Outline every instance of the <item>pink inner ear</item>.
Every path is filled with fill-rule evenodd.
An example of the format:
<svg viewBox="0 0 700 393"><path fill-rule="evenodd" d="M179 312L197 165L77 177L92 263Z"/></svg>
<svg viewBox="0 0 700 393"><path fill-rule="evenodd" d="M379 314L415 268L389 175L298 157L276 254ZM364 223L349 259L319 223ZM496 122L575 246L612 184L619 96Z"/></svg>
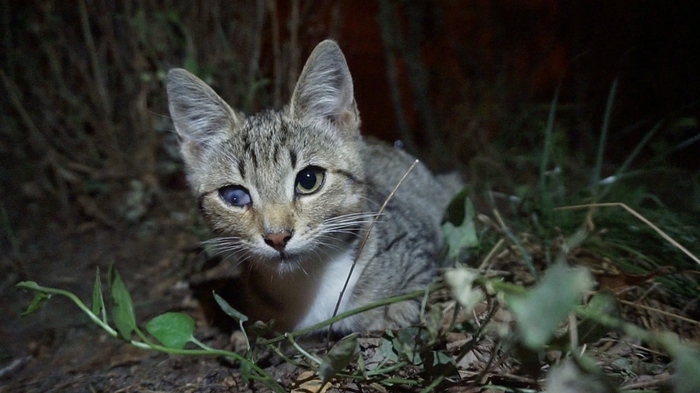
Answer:
<svg viewBox="0 0 700 393"><path fill-rule="evenodd" d="M202 144L196 141L192 140L183 141L181 145L182 151L186 159L200 159L203 152L203 148Z"/></svg>
<svg viewBox="0 0 700 393"><path fill-rule="evenodd" d="M337 122L336 126L341 129L348 132L352 133L359 129L360 123L360 119L357 111L354 106L354 100L353 102L352 109L348 109L341 112L336 120Z"/></svg>
<svg viewBox="0 0 700 393"><path fill-rule="evenodd" d="M350 111L347 110L342 112L338 118L339 125L342 126L349 126L353 120L354 114Z"/></svg>

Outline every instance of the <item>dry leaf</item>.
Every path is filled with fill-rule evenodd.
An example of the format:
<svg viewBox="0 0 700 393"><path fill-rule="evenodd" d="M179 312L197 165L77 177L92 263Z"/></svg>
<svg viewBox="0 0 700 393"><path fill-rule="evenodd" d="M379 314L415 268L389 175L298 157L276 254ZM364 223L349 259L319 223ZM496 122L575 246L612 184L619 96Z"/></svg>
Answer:
<svg viewBox="0 0 700 393"><path fill-rule="evenodd" d="M294 387L291 391L291 393L325 393L331 385L331 382L323 384L321 379L316 372L308 370L301 373L297 378L294 384Z"/></svg>

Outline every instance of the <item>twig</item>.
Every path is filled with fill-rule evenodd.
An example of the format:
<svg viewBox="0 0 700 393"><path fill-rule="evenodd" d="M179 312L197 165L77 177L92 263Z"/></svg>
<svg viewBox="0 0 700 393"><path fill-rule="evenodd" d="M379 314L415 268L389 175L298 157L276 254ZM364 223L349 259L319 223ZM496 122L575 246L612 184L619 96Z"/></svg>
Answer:
<svg viewBox="0 0 700 393"><path fill-rule="evenodd" d="M39 152L46 154L46 151L51 149L46 139L34 122L31 115L27 111L20 99L17 93L18 88L6 75L2 69L0 69L0 78L3 83L12 103L30 132L30 138L33 144L37 145Z"/></svg>
<svg viewBox="0 0 700 393"><path fill-rule="evenodd" d="M303 355L318 365L322 365L322 360L313 355L305 350L300 346L297 343L294 339L293 335L289 333L284 333L284 337L288 339L293 346Z"/></svg>
<svg viewBox="0 0 700 393"><path fill-rule="evenodd" d="M696 325L700 325L700 321L698 321L685 317L672 313L655 308L632 302L621 299L618 299L619 302L624 304L649 311L666 316Z"/></svg>
<svg viewBox="0 0 700 393"><path fill-rule="evenodd" d="M521 241L515 236L507 225L506 225L497 209L493 209L493 212L500 226L499 228L515 245L519 250L528 268L536 281L539 280L539 276L532 260L532 258L525 248Z"/></svg>
<svg viewBox="0 0 700 393"><path fill-rule="evenodd" d="M249 81L248 90L248 94L246 104L248 110L253 110L253 103L258 85L256 80L258 73L261 54L263 27L265 12L265 0L257 0L255 6L255 17L251 34L252 37L250 45L252 50L248 67L248 77Z"/></svg>
<svg viewBox="0 0 700 393"><path fill-rule="evenodd" d="M31 356L23 356L25 357L15 359L11 362L0 369L0 378L4 378L7 376L14 375L23 367L34 358Z"/></svg>
<svg viewBox="0 0 700 393"><path fill-rule="evenodd" d="M282 64L280 44L279 17L277 10L277 0L268 0L267 2L268 12L270 13L272 41L273 63L273 70L274 106L276 108L280 108L282 104L282 94L281 90L282 86Z"/></svg>
<svg viewBox="0 0 700 393"><path fill-rule="evenodd" d="M297 337L305 335L326 327L343 319L377 308L407 300L413 299L424 295L425 289L412 292L380 300L339 314L332 318L306 328L289 333L292 337ZM271 339L259 339L257 342L258 345L267 345L283 341L285 337L281 335ZM433 284L427 289L431 293L445 288L444 284ZM507 283L497 285L507 286Z"/></svg>
<svg viewBox="0 0 700 393"><path fill-rule="evenodd" d="M547 172L552 151L553 139L553 134L554 124L561 86L561 81L555 92L553 100L550 107L546 126L545 127L545 137L543 149L543 156L540 163L539 178L539 183L540 201L544 207L543 212L548 220L549 218L549 213L552 206L550 193L547 190Z"/></svg>
<svg viewBox="0 0 700 393"><path fill-rule="evenodd" d="M599 203L580 205L567 206L555 208L554 210L568 210L588 208L607 207L622 207L641 221L645 223L655 231L663 238L679 249L697 263L700 264L700 259L693 254L683 246L676 241L643 216L625 204L618 202L613 202L609 203Z"/></svg>
<svg viewBox="0 0 700 393"><path fill-rule="evenodd" d="M650 380L645 380L634 383L631 383L626 385L620 386L620 391L635 390L641 390L651 388L657 386L666 385L671 378L672 378L670 374L666 373L666 374L659 375L654 377Z"/></svg>
<svg viewBox="0 0 700 393"><path fill-rule="evenodd" d="M294 90L295 85L300 72L299 70L300 66L300 51L298 39L299 27L299 9L300 7L299 0L291 0L291 14L288 23L290 35L289 42L289 61L288 84L288 92L291 94Z"/></svg>
<svg viewBox="0 0 700 393"><path fill-rule="evenodd" d="M399 84L398 68L396 60L395 49L397 45L395 41L401 38L396 37L393 19L392 6L388 0L379 0L380 11L378 15L379 24L384 45L386 68L387 78L389 83L392 105L397 123L399 134L408 151L416 152L416 150L406 117L403 106Z"/></svg>
<svg viewBox="0 0 700 393"><path fill-rule="evenodd" d="M100 65L94 40L91 32L85 0L81 0L79 6L80 19L82 31L86 44L87 45L94 77L100 97L105 116L111 116L111 110L109 97L105 84L104 86L105 80Z"/></svg>
<svg viewBox="0 0 700 393"><path fill-rule="evenodd" d="M599 140L596 163L594 171L594 176L593 183L596 187L596 193L598 193L600 183L603 159L604 152L606 144L612 110L617 89L619 77L616 77L610 89L605 112L601 129L601 134Z"/></svg>
<svg viewBox="0 0 700 393"><path fill-rule="evenodd" d="M368 228L363 238L358 247L356 255L343 287L340 293L334 310L333 317L336 316L345 292L348 286L356 265L367 242L370 234L376 222L383 212L389 202L393 197L400 186L418 163L420 161L416 159L404 174L387 197L375 216ZM329 336L332 327L332 323L329 329Z"/></svg>
<svg viewBox="0 0 700 393"><path fill-rule="evenodd" d="M490 264L490 261L495 254L501 249L501 247L505 241L505 239L501 238L492 248L486 256L477 270L484 273L485 275L487 266Z"/></svg>
<svg viewBox="0 0 700 393"><path fill-rule="evenodd" d="M574 313L570 313L568 317L569 338L570 342L570 348L574 349L578 347L579 339L576 317Z"/></svg>

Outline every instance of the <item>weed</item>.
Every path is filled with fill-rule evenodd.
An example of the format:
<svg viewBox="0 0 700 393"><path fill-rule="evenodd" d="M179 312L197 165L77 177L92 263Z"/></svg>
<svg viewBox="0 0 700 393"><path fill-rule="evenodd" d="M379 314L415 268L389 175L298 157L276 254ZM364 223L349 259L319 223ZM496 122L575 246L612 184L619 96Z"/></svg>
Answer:
<svg viewBox="0 0 700 393"><path fill-rule="evenodd" d="M429 149L439 152L438 164L446 165L452 155L471 162L473 185L455 199L443 227L447 240L446 259L444 279L423 291L402 295L344 313L308 329L270 338L246 337L245 354L211 348L194 337L193 318L181 313L167 313L146 322L144 332L136 320L131 297L115 269L107 273L108 297L103 294L101 274L97 271L90 308L73 293L24 281L18 287L37 292L27 312L34 311L54 295L69 297L93 322L112 336L137 347L181 355L226 357L237 361L242 376L276 391L288 391L257 363L261 352L269 351L305 371L297 382L317 382L317 388L333 384L434 391L488 386L496 391L545 389L541 381L546 372L546 389L552 392L611 391L638 375L648 380L624 385L627 390L659 387L666 383L661 372L639 372L648 362L665 372L671 364L653 359L660 350L673 358L675 393L700 392L700 354L688 341L698 336L697 300L700 296L696 264L700 241L697 212L675 211L657 196L658 184L641 180L668 170L662 164L675 152L697 141L696 135L673 147L656 140L663 127L692 130L698 120L688 115L671 124L654 123L618 169L609 174L604 161L611 134L618 79L610 89L597 143L589 127L580 138L598 147L592 157L579 157L565 144L574 128L555 118L568 109L559 103L559 90L542 120L535 105L509 108L508 87L518 81L506 80L508 57L504 55L500 75L490 80L477 70L469 75L475 86L459 85L470 97L441 96L441 106L431 103L425 91L426 66L414 42L402 43L400 22L406 19L413 34L421 35L413 2L403 12L387 1L380 1L387 46L397 45L387 57L388 72L398 73L397 57L406 57L412 70L410 84L420 122L432 131ZM216 1L170 3L162 7L141 1L115 4L82 0L74 8L59 2L4 3L5 13L16 30L3 37L4 60L0 80L5 93L2 108L2 153L12 155L12 162L31 163L30 174L23 177L34 195L46 195L60 202L67 220L72 220L74 209L111 227L115 219L104 212L106 199L129 202L112 210L127 219L138 221L148 206L158 179L179 172L174 137L169 131L161 82L166 69L179 63L217 88L233 106L253 111L263 106L280 106L298 75L305 13L316 3L295 1L290 21L279 21L274 1L239 2L233 7L219 7ZM350 335L319 355L297 339L357 313L415 297L423 297L422 325L366 336ZM408 147L416 143L413 122L406 121L397 74L392 77L394 108ZM22 247L3 203L0 220L14 254ZM674 182L673 193L686 184L698 195L700 180L697 175ZM246 330L246 317L217 297L218 304ZM269 13L273 42L264 44L261 20ZM274 71L264 70L263 46L272 45ZM488 141L489 122L499 122L501 141ZM442 136L434 119L444 117L454 131ZM486 209L474 208L481 188L488 188ZM477 47L464 42L465 59L476 58ZM289 40L282 43L279 26L289 25ZM651 149L655 156L640 163L643 153ZM113 195L120 185L129 198ZM592 168L570 162L590 160ZM297 351L291 355L282 347L289 344ZM505 36L490 47L506 45ZM274 94L263 94L266 86L272 86Z"/></svg>

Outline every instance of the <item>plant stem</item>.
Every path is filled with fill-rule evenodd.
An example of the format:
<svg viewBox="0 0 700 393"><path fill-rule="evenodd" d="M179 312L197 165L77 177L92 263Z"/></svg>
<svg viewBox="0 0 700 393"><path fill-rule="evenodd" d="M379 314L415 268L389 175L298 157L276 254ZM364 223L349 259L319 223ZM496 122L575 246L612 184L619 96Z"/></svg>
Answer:
<svg viewBox="0 0 700 393"><path fill-rule="evenodd" d="M321 329L348 317L376 308L382 307L391 304L423 296L426 290L420 290L401 295L388 298L347 311L327 320L303 329L286 334L293 337L297 337L305 335ZM286 337L282 335L274 338L259 340L258 344L263 345L267 345L283 341ZM433 284L427 289L431 293L444 288L444 284Z"/></svg>
<svg viewBox="0 0 700 393"><path fill-rule="evenodd" d="M241 363L246 363L255 373L253 378L262 382L275 392L284 393L285 389L275 381L273 377L268 374L264 370L248 359L234 352L216 349L209 347L192 337L191 341L204 349L185 349L171 348L156 344L133 340L129 340L128 343L138 348L154 350L161 352L178 355L195 356L221 356L235 359ZM16 287L42 292L48 294L65 296L75 303L91 320L113 337L120 338L118 332L102 320L89 309L77 296L70 292L63 290L41 286L34 282L19 282ZM141 337L147 340L142 332Z"/></svg>

